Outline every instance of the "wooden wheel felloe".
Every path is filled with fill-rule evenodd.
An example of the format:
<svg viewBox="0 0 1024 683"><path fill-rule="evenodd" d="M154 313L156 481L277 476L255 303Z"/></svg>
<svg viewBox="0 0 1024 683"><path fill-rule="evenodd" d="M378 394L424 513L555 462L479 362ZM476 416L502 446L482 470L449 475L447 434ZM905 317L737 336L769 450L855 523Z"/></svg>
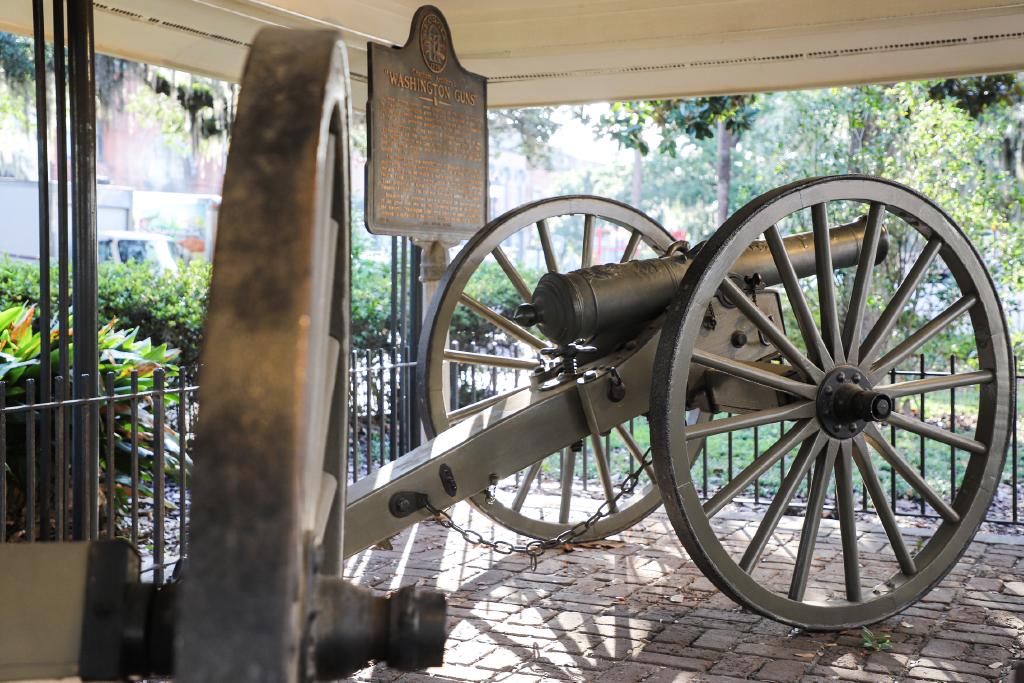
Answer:
<svg viewBox="0 0 1024 683"><path fill-rule="evenodd" d="M1008 333L995 290L981 260L955 223L928 199L899 184L861 175L804 180L769 192L741 209L706 243L687 272L665 322L657 356L651 402L652 439L656 475L674 528L694 561L716 586L742 605L781 622L811 629L839 629L876 622L911 605L943 578L958 561L985 516L1001 474L1009 432L1013 374ZM686 390L690 369L707 362L695 349L703 312L713 297L726 298L748 312L752 281L729 277L732 265L743 250L762 238L780 272L789 325L787 330L751 309L751 321L780 348L787 376L796 381L784 406L688 427L681 417L694 399ZM705 501L693 479L697 464L690 454L695 439L785 421L781 439L762 448L753 461ZM901 398L955 390L976 392L979 410L973 434L933 424L896 410ZM782 461L787 471L751 536L742 536L718 515L756 479ZM866 219L866 232L856 274L843 297L833 274L827 231L829 222L860 215ZM933 535L916 545L902 535L884 485L890 474L929 504L940 522ZM951 450L960 466L953 493L938 492L909 458L902 434ZM891 370L922 349L943 356L967 346L966 368L948 376L892 381ZM779 236L806 220L814 231L816 277L798 281ZM857 530L855 480L859 479L883 529L887 548L862 547ZM823 512L831 497L839 525L841 552L817 544ZM801 489L806 497L805 512L797 524L780 525ZM889 256L875 266L883 230L888 232ZM900 285L891 292L878 282L884 267ZM756 373L733 371L735 378L757 383ZM890 445L889 428L896 434L896 446Z"/></svg>
<svg viewBox="0 0 1024 683"><path fill-rule="evenodd" d="M538 333L526 329L511 320L515 304L529 302L537 279L545 272L563 272L594 265L601 245L618 243L618 251L609 255L617 262L664 254L674 240L660 225L644 214L617 201L587 196L569 196L542 200L519 207L492 221L464 246L447 270L429 310L420 341L418 383L426 428L432 436L494 404L497 398L530 384L530 370L538 365L539 351L551 344ZM634 467L647 446L645 419L637 417L635 434L626 422L606 436L593 434L574 448L567 446L499 484L493 501L482 493L470 499L476 508L505 527L534 538L551 538L587 518L601 500L608 500L618 492L616 482ZM591 528L580 540L601 539L637 524L660 503L659 493L646 474L641 488L612 514ZM479 322L500 342L495 350L453 348L452 321L458 311ZM515 302L509 310L495 310L473 296L488 270L501 271ZM467 404L453 403L452 396L465 398L470 372L493 378L490 394ZM582 479L585 462L590 474L597 474L596 500L584 494L573 481ZM543 517L543 497L558 501L558 515ZM452 375L452 363L472 369Z"/></svg>
<svg viewBox="0 0 1024 683"><path fill-rule="evenodd" d="M349 238L347 176L347 78L344 47L334 31L296 32L272 29L259 33L245 71L225 181L202 357L202 417L198 435L189 568L183 588L177 667L179 681L291 681L308 678L306 647L317 567L338 572L344 475L340 444L344 444L347 400Z"/></svg>

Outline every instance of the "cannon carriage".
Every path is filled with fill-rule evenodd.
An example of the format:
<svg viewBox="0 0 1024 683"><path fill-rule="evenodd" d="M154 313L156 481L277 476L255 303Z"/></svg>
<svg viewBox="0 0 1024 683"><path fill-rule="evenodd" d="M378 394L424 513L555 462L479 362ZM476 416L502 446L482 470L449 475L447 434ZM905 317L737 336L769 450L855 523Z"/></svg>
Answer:
<svg viewBox="0 0 1024 683"><path fill-rule="evenodd" d="M493 220L464 246L447 271L428 312L419 347L420 399L431 440L346 488L344 463L349 258L344 60L334 34L265 31L255 45L247 68L226 181L204 354L204 415L198 439L192 558L181 622L188 680L215 680L226 648L243 661L330 677L352 666L335 664L316 643L363 643L376 611L367 608L346 620L316 608L336 583L341 560L465 499L501 525L533 539L521 548L531 553L564 541L601 539L632 527L662 503L687 554L717 587L742 606L795 627L830 630L872 623L909 607L950 571L972 539L994 494L1009 437L1012 376L1009 339L995 289L978 254L952 220L930 200L894 182L863 176L814 177L771 190L734 213L704 244L677 243L661 225L634 208L598 197L559 197L531 203ZM694 475L709 438L777 424L780 434L714 494L704 498ZM970 454L953 499L936 493L882 431L905 431ZM944 429L894 410L899 397L972 386L980 393L978 423L973 435ZM373 657L415 651L405 665L428 664L443 637L435 609L406 596L404 636L378 641ZM882 464L910 485L941 517L935 534L914 546L902 536L882 483ZM953 332L975 366L947 377L893 382L889 371L927 344L943 345ZM738 538L718 515L757 478L778 465L786 468L752 538ZM508 370L520 382L469 405L452 407L449 362ZM515 354L490 354L449 347L452 314L460 305L508 339ZM491 258L522 301L516 310L497 310L472 296L472 277ZM888 549L860 550L853 479L858 478L888 538ZM584 443L590 447L603 505L578 508L572 480ZM843 553L815 566L815 540L831 489ZM559 470L557 519L529 502L546 459ZM510 255L526 234L536 240L545 266L534 284ZM621 232L623 249L610 264L594 262L597 225ZM781 562L775 534L783 517L798 510L798 551ZM552 225L576 220L579 248L555 250ZM613 470L606 439L615 436L631 462L626 476ZM913 331L898 327L912 304L935 312ZM900 285L892 292L873 287L874 273L897 267ZM263 625L255 631L236 628L244 614ZM648 423L649 442L627 425ZM255 339L263 351L258 359L247 352ZM793 504L803 486L807 503Z"/></svg>

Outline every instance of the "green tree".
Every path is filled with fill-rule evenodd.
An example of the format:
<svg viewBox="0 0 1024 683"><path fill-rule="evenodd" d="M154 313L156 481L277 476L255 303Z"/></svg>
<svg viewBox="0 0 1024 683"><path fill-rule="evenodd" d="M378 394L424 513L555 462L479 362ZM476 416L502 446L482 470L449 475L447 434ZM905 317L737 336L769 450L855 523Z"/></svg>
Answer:
<svg viewBox="0 0 1024 683"><path fill-rule="evenodd" d="M733 95L614 103L608 112L599 118L595 127L599 133L617 141L623 148L635 149L633 172L633 199L635 204L641 193L642 177L642 156L649 155L650 147L647 137L651 131L658 135L658 151L663 155L677 157L679 145L684 141L717 138L716 159L716 197L719 223L723 222L729 213L731 192L732 154L740 135L751 128L757 116L756 95Z"/></svg>
<svg viewBox="0 0 1024 683"><path fill-rule="evenodd" d="M1024 85L1016 74L1000 74L938 81L930 85L929 94L934 100L951 99L974 119L979 120L985 118L1002 132L1002 151L1000 158L1004 169L1019 179L1024 179Z"/></svg>
<svg viewBox="0 0 1024 683"><path fill-rule="evenodd" d="M487 116L491 150L500 150L504 149L520 153L524 156L531 167L540 168L550 165L550 148L548 144L552 136L559 129L559 124L553 118L554 107L507 109L494 109L488 111Z"/></svg>

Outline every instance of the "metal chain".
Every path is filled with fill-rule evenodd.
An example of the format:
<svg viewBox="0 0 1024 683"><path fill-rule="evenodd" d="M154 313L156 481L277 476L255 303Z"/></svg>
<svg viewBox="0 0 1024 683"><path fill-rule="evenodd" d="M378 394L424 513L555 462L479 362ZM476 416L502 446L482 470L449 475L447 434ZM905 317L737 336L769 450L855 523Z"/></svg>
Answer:
<svg viewBox="0 0 1024 683"><path fill-rule="evenodd" d="M538 558L547 550L563 546L584 534L602 519L609 517L612 513L612 506L617 504L620 499L633 493L641 475L651 463L651 449L647 448L637 467L619 485L620 491L610 500L605 500L589 518L578 523L554 537L546 540L532 540L524 544L515 544L502 540L493 541L485 539L479 532L458 525L446 510L436 508L427 498L423 499L424 507L431 512L441 526L459 533L467 543L488 548L494 552L505 555L524 554L530 558L531 569L536 569Z"/></svg>

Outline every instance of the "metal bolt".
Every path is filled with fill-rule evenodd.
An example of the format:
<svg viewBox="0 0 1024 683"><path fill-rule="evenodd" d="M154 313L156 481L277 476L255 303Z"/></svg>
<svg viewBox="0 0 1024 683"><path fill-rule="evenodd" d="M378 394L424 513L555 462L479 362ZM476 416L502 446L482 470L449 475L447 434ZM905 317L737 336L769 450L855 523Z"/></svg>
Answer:
<svg viewBox="0 0 1024 683"><path fill-rule="evenodd" d="M833 387L830 385L826 385L824 388L824 393L827 394L832 394L833 392Z"/></svg>
<svg viewBox="0 0 1024 683"><path fill-rule="evenodd" d="M846 381L846 377L844 372L838 372L836 376L836 380L841 383L845 382Z"/></svg>
<svg viewBox="0 0 1024 683"><path fill-rule="evenodd" d="M856 425L852 423L848 426L848 428L851 432L856 430Z"/></svg>
<svg viewBox="0 0 1024 683"><path fill-rule="evenodd" d="M582 382L590 382L596 380L599 374L594 370L588 370L583 373L581 378Z"/></svg>
<svg viewBox="0 0 1024 683"><path fill-rule="evenodd" d="M853 383L859 383L861 379L861 377L859 373L854 373L851 379Z"/></svg>

